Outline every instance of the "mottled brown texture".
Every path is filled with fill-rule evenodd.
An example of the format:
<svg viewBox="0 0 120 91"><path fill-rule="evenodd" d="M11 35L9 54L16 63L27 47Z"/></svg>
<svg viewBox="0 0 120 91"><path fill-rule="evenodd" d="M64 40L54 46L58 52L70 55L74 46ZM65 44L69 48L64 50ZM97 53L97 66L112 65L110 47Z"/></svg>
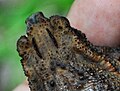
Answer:
<svg viewBox="0 0 120 91"><path fill-rule="evenodd" d="M49 18L44 17L44 15L40 12L34 14L26 20L27 28L27 35L21 36L17 43L17 50L22 58L21 61L25 74L28 78L29 84L31 91L111 91L115 90L116 91L120 91L120 47L116 48L104 47L96 46L89 42L86 38L85 34L84 34L80 31L71 27L68 20L64 17L55 15Z"/></svg>

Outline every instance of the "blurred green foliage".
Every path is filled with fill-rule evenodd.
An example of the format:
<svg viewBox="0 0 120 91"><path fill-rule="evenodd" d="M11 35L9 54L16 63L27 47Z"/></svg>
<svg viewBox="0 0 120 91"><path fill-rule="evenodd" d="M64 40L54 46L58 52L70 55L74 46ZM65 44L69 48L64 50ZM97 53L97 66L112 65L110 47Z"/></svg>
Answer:
<svg viewBox="0 0 120 91"><path fill-rule="evenodd" d="M19 37L24 34L25 34L26 27L24 22L26 18L35 12L41 11L48 17L52 15L61 15L66 16L69 10L71 5L73 2L73 0L0 0L0 91L10 91L23 81L25 78L20 61L21 58L19 57L17 52L16 49L16 42Z"/></svg>

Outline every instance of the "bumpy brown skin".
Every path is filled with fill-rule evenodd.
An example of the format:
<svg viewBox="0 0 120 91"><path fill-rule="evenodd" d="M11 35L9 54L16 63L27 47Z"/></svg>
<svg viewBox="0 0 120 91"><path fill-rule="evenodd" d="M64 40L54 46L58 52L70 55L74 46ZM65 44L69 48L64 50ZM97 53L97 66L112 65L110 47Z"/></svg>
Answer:
<svg viewBox="0 0 120 91"><path fill-rule="evenodd" d="M120 89L120 47L116 48L104 47L95 46L90 43L86 38L85 34L84 34L80 31L71 27L68 20L64 17L58 16L53 16L48 19L40 12L34 14L26 20L27 28L27 36L21 36L17 43L17 50L22 58L21 62L26 76L28 77L29 84L31 91L114 91L112 90L119 91Z"/></svg>

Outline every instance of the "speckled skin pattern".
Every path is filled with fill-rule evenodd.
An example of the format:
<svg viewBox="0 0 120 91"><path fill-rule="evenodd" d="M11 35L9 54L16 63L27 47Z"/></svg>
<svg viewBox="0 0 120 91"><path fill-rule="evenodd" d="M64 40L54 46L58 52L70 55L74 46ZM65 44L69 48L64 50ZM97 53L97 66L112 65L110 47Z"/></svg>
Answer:
<svg viewBox="0 0 120 91"><path fill-rule="evenodd" d="M120 91L120 47L115 48L105 47L96 46L89 42L86 37L85 34L78 30L71 27L68 20L64 17L56 15L49 18L49 19L45 17L44 16L41 12L38 12L29 17L26 21L27 27L26 35L21 36L19 40L17 42L17 50L19 54L22 58L21 61L24 71L25 75L28 77L29 85L31 91Z"/></svg>

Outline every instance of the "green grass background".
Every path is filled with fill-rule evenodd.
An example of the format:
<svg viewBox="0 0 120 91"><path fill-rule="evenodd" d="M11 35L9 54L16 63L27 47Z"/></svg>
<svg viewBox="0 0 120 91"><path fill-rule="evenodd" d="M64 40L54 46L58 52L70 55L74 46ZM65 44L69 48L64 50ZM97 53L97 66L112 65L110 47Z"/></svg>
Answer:
<svg viewBox="0 0 120 91"><path fill-rule="evenodd" d="M16 50L16 42L19 37L24 34L26 30L25 19L33 13L40 11L41 11L48 17L52 15L61 15L66 16L73 2L73 0L0 0L0 91L10 91L25 80L24 71L23 73L22 67L20 63L20 59L21 59L18 55L17 51Z"/></svg>

